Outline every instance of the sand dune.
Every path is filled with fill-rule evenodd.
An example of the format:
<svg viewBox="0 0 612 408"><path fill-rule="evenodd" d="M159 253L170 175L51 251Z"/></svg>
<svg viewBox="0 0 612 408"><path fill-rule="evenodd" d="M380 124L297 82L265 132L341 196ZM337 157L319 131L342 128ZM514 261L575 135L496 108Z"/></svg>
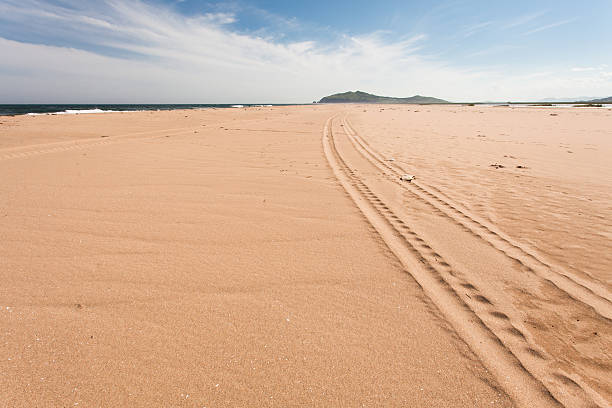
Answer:
<svg viewBox="0 0 612 408"><path fill-rule="evenodd" d="M612 398L611 384L610 217L611 172L609 163L611 111L564 110L553 117L550 110L469 107L361 106L357 105L128 113L0 118L0 406L405 406L608 406ZM398 180L402 173L417 174L412 184Z"/></svg>

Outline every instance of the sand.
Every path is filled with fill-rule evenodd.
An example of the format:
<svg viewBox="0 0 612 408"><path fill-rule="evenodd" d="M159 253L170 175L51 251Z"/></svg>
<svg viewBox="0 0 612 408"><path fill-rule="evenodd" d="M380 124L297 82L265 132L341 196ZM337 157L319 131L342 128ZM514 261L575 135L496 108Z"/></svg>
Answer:
<svg viewBox="0 0 612 408"><path fill-rule="evenodd" d="M0 406L178 406L193 407L242 406L535 406L605 407L612 401L610 300L611 194L612 112L604 109L543 109L527 108L324 105L314 106L48 116L0 117ZM404 172L417 175L411 184L398 179Z"/></svg>

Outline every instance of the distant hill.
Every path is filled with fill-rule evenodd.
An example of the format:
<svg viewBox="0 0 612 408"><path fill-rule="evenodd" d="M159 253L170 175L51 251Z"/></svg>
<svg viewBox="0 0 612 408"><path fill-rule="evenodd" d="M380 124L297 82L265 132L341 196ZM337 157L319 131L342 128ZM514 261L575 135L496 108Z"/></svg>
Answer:
<svg viewBox="0 0 612 408"><path fill-rule="evenodd" d="M586 102L593 103L612 103L612 96L610 97L609 97L598 99L590 100Z"/></svg>
<svg viewBox="0 0 612 408"><path fill-rule="evenodd" d="M560 103L566 103L581 102L600 98L597 96L579 96L578 97L574 97L552 98L546 98L536 101L539 102Z"/></svg>
<svg viewBox="0 0 612 408"><path fill-rule="evenodd" d="M431 104L448 103L447 101L436 98L417 95L410 97L402 98L379 96L360 91L356 91L354 92L350 91L348 92L335 94L322 98L318 103L365 103L388 104Z"/></svg>

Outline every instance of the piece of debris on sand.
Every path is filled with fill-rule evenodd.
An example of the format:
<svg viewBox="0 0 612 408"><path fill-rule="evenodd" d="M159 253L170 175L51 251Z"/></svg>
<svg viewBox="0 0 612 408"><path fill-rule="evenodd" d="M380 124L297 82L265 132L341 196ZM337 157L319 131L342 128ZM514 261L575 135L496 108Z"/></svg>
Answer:
<svg viewBox="0 0 612 408"><path fill-rule="evenodd" d="M408 174L403 174L405 175L400 176L400 181L405 181L410 182L414 180L416 176Z"/></svg>
<svg viewBox="0 0 612 408"><path fill-rule="evenodd" d="M501 164L495 163L496 164L491 164L490 167L493 167L497 169L504 168L505 168L505 166Z"/></svg>

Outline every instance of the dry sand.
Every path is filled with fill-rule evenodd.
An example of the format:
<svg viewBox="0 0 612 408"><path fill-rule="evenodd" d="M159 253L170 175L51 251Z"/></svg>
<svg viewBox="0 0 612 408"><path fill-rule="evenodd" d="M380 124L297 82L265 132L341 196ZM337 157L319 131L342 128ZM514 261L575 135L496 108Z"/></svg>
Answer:
<svg viewBox="0 0 612 408"><path fill-rule="evenodd" d="M609 406L612 396L610 272L611 260L612 112L604 110L354 105L124 113L70 116L0 117L0 407L137 406L436 406L459 407L496 406ZM417 174L414 183L399 182L402 173Z"/></svg>

